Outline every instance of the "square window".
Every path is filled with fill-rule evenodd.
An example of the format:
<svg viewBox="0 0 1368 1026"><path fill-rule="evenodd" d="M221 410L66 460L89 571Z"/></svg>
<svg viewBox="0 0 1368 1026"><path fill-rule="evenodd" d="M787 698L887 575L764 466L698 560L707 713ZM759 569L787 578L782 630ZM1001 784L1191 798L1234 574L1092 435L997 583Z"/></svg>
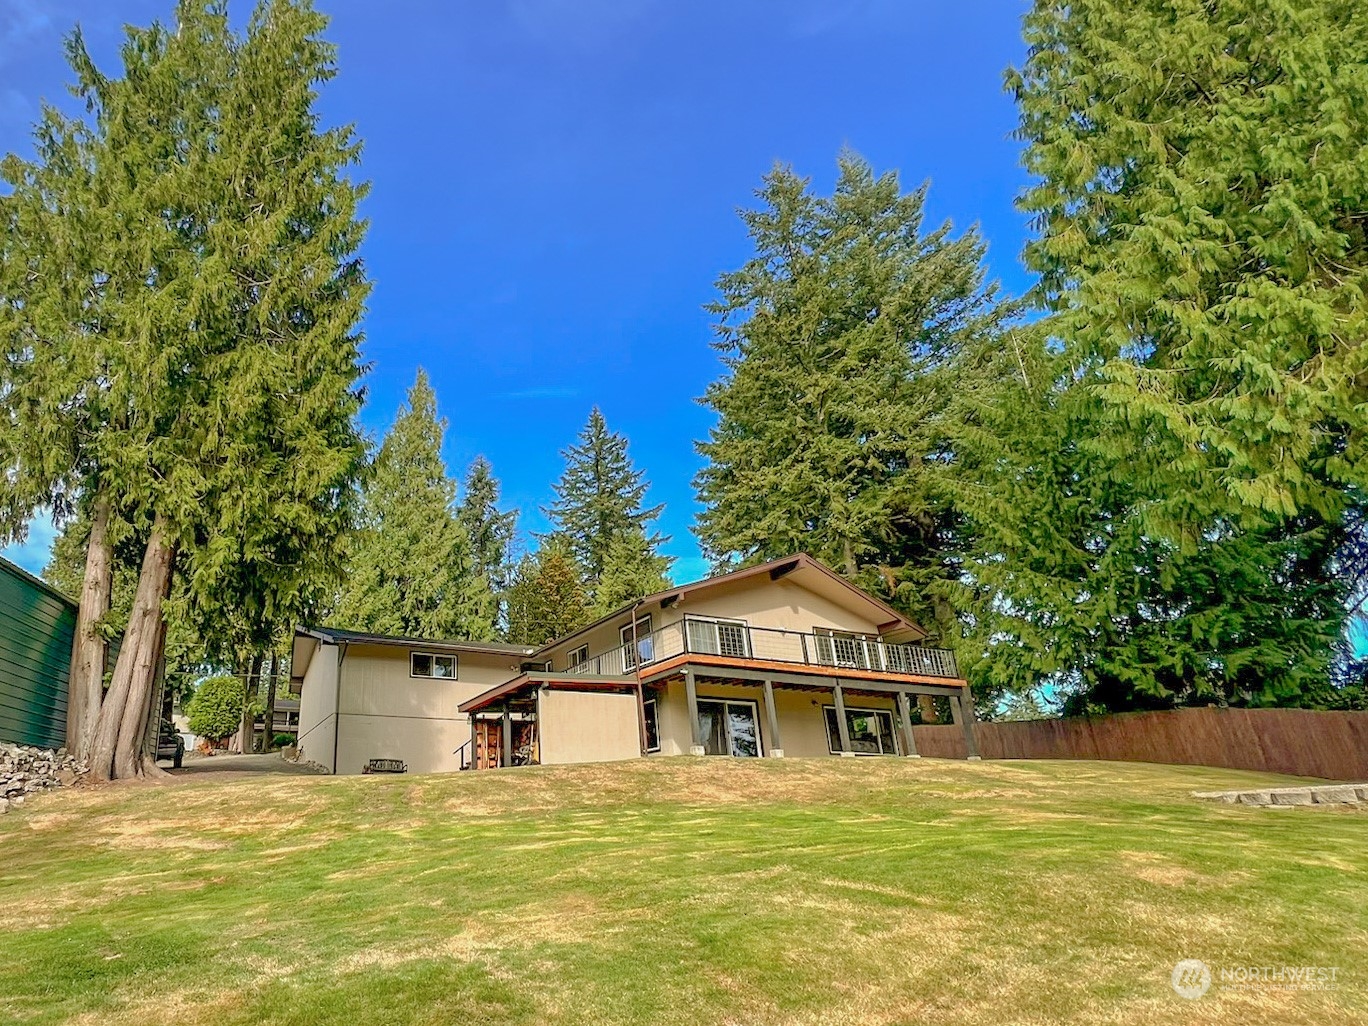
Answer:
<svg viewBox="0 0 1368 1026"><path fill-rule="evenodd" d="M457 661L455 655L445 655L430 653L412 652L410 656L411 660L411 677L420 678L447 679L455 679L457 675Z"/></svg>

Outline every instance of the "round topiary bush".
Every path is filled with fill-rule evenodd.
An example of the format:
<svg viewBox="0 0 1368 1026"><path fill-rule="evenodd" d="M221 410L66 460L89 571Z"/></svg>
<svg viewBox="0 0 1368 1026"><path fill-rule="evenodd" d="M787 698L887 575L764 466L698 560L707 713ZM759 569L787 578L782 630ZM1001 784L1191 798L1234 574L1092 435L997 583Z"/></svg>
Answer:
<svg viewBox="0 0 1368 1026"><path fill-rule="evenodd" d="M242 679L233 675L225 674L207 678L198 686L187 710L189 727L197 735L217 741L227 737L237 731L241 723L244 699L244 687Z"/></svg>

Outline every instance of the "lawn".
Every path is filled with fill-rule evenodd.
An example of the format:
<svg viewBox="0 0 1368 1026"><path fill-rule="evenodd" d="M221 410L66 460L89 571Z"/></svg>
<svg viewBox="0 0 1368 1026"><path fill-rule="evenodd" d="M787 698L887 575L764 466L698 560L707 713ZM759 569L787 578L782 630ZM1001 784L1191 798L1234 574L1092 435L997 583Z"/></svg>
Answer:
<svg viewBox="0 0 1368 1026"><path fill-rule="evenodd" d="M880 760L748 761L684 759L424 777L265 777L81 790L41 797L0 820L0 1022L35 1023L351 1026L486 1023L542 1024L1127 1023L1331 1024L1368 1022L1368 813L1351 809L1234 807L1193 801L1188 793L1273 779L1229 771L1129 764ZM1194 1003L1174 995L1169 972L1181 958L1200 958L1213 967L1336 966L1338 989L1309 991L1215 984Z"/></svg>

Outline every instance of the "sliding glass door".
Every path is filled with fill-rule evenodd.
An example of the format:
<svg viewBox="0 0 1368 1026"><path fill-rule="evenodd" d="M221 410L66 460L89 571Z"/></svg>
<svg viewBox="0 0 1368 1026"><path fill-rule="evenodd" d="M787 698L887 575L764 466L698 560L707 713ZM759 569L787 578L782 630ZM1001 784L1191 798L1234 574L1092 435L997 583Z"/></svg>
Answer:
<svg viewBox="0 0 1368 1026"><path fill-rule="evenodd" d="M706 755L729 755L735 757L757 757L761 754L756 704L749 701L740 701L700 699L698 703L699 724Z"/></svg>

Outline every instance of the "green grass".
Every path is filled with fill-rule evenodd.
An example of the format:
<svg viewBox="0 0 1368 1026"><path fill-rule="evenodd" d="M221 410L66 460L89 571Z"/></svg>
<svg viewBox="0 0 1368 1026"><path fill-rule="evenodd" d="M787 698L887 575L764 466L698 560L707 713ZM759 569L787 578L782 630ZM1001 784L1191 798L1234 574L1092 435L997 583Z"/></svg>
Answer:
<svg viewBox="0 0 1368 1026"><path fill-rule="evenodd" d="M1195 802L1188 793L1270 779L1230 771L1128 764L877 760L671 760L426 777L274 777L91 789L40 797L0 822L0 1022L324 1026L490 1023L830 1024L835 1023L1211 1023L1326 1024L1368 1021L1368 813L1349 809L1264 809ZM1338 966L1337 991L1214 988L1197 1003L1180 1000L1168 985L1172 964L1190 956L1220 966Z"/></svg>

